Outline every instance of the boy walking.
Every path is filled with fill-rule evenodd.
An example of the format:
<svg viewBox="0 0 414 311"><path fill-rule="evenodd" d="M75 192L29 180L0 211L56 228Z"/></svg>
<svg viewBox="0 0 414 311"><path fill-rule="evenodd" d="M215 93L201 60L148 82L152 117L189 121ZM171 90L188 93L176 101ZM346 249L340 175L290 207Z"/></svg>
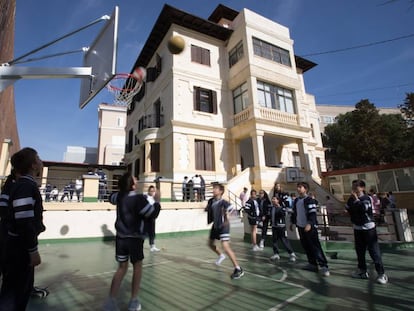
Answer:
<svg viewBox="0 0 414 311"><path fill-rule="evenodd" d="M223 253L220 252L215 244L215 240L221 240L221 245L224 251L231 260L234 266L234 271L231 276L232 279L239 279L244 275L244 271L239 265L235 255L230 246L230 225L228 217L233 208L230 203L222 198L224 191L224 186L221 184L215 184L213 187L213 198L209 199L207 206L205 209L207 211L208 223L213 223L210 234L208 245L218 256L216 263L219 266L226 257Z"/></svg>
<svg viewBox="0 0 414 311"><path fill-rule="evenodd" d="M380 284L385 284L388 282L388 278L384 271L378 240L373 214L373 201L371 197L365 193L365 182L362 180L354 180L352 183L352 193L346 204L346 209L350 215L354 230L354 240L358 263L358 270L352 274L352 278L369 279L365 256L367 249L375 265L375 268L378 274L377 281Z"/></svg>
<svg viewBox="0 0 414 311"><path fill-rule="evenodd" d="M318 272L318 265L319 265L321 274L324 276L329 276L330 274L328 267L328 263L320 243L317 228L317 212L316 208L317 204L316 200L309 196L308 197L309 184L305 182L298 182L297 187L298 197L294 200L291 218L292 224L290 228L292 230L292 225L295 224L298 229L301 244L307 256L308 264L302 269L315 272Z"/></svg>

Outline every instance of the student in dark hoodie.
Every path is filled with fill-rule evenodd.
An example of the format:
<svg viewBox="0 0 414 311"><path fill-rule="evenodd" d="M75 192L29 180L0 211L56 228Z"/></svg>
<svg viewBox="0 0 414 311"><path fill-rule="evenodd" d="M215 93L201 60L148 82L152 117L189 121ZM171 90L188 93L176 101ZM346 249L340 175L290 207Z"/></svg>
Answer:
<svg viewBox="0 0 414 311"><path fill-rule="evenodd" d="M378 275L376 281L380 284L384 284L388 283L388 278L384 271L384 267L382 261L373 213L373 200L365 191L365 182L362 180L354 180L352 183L352 193L346 204L346 209L351 218L351 222L353 223L354 233L355 248L358 260L358 270L352 274L352 278L369 279L365 257L367 248L374 263Z"/></svg>
<svg viewBox="0 0 414 311"><path fill-rule="evenodd" d="M272 260L279 260L280 258L278 244L279 239L281 241L289 255L289 261L294 262L296 261L296 256L287 237L286 226L286 206L281 205L278 197L274 196L271 200L272 204L270 212L270 216L272 227L272 233L273 249L274 255L269 258Z"/></svg>
<svg viewBox="0 0 414 311"><path fill-rule="evenodd" d="M117 310L117 304L116 300L122 281L128 270L128 260L132 263L133 267L131 294L128 310L135 311L141 310L141 305L138 296L142 274L142 260L144 259L143 246L146 235L145 228L145 220L157 217L160 211L159 194L155 194L153 205L148 201L145 195L139 194L135 191L137 187L137 179L129 173L125 173L119 181L119 187L120 191L111 195L110 200L111 204L116 204L117 208L115 225L116 231L116 259L119 264L118 268L113 277L110 290L109 296L104 305L103 310Z"/></svg>
<svg viewBox="0 0 414 311"><path fill-rule="evenodd" d="M294 200L291 219L291 231L293 228L293 223L298 229L301 244L307 256L308 264L302 269L315 272L318 272L318 265L319 265L321 274L326 277L330 275L327 259L322 249L319 239L317 227L318 226L317 219L317 201L308 195L309 188L309 184L305 182L298 182L297 187L298 197Z"/></svg>

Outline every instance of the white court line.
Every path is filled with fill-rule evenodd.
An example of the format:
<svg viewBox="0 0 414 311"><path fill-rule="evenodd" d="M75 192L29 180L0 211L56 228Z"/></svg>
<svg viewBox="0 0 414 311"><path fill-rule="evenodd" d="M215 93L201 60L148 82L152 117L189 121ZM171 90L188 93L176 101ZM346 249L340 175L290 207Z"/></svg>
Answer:
<svg viewBox="0 0 414 311"><path fill-rule="evenodd" d="M107 274L112 274L116 272L116 270L111 270L113 271L107 271L94 274L92 274L84 275L87 277L92 277L101 276ZM143 263L143 267L148 267L160 265L171 263L173 261L168 260L167 261L163 261L158 263L144 264Z"/></svg>
<svg viewBox="0 0 414 311"><path fill-rule="evenodd" d="M269 277L245 271L244 270L245 274L249 274L259 278L266 279L267 279L274 282L280 283L287 284L291 286L303 289L302 291L295 295L289 298L283 302L267 310L270 311L275 311L280 310L285 307L289 304L298 299L307 293L311 290L301 285L285 281L287 277L287 271L280 267L275 267L279 269L283 272L281 279L277 279L269 278ZM194 257L188 257L186 258L191 259L207 263L211 263L211 261L206 260ZM221 267L232 270L233 268L222 266ZM272 263L266 263L270 265Z"/></svg>

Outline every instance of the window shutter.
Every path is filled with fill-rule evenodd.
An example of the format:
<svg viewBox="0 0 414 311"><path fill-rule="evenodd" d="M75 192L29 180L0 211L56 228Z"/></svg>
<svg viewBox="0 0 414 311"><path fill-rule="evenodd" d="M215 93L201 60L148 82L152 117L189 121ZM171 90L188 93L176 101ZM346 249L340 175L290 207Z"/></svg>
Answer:
<svg viewBox="0 0 414 311"><path fill-rule="evenodd" d="M212 93L212 113L217 114L217 92L215 91L210 92Z"/></svg>
<svg viewBox="0 0 414 311"><path fill-rule="evenodd" d="M193 99L194 103L194 110L200 110L200 87L194 87L194 93L193 91L194 101Z"/></svg>

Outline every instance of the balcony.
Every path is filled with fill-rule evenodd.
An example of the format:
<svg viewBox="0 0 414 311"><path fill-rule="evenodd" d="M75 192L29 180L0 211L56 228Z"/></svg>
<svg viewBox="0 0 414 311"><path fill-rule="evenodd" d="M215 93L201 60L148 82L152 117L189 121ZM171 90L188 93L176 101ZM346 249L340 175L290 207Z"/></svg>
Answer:
<svg viewBox="0 0 414 311"><path fill-rule="evenodd" d="M297 114L288 113L279 110L262 107L257 107L254 112L253 106L249 106L248 108L233 116L234 124L235 125L250 119L256 118L257 120L268 121L290 125L297 126L299 123L299 118Z"/></svg>
<svg viewBox="0 0 414 311"><path fill-rule="evenodd" d="M159 115L155 114L149 114L151 115L146 115L140 118L138 122L138 133L145 129L152 128L159 128L163 126L164 126L164 115L160 114Z"/></svg>

